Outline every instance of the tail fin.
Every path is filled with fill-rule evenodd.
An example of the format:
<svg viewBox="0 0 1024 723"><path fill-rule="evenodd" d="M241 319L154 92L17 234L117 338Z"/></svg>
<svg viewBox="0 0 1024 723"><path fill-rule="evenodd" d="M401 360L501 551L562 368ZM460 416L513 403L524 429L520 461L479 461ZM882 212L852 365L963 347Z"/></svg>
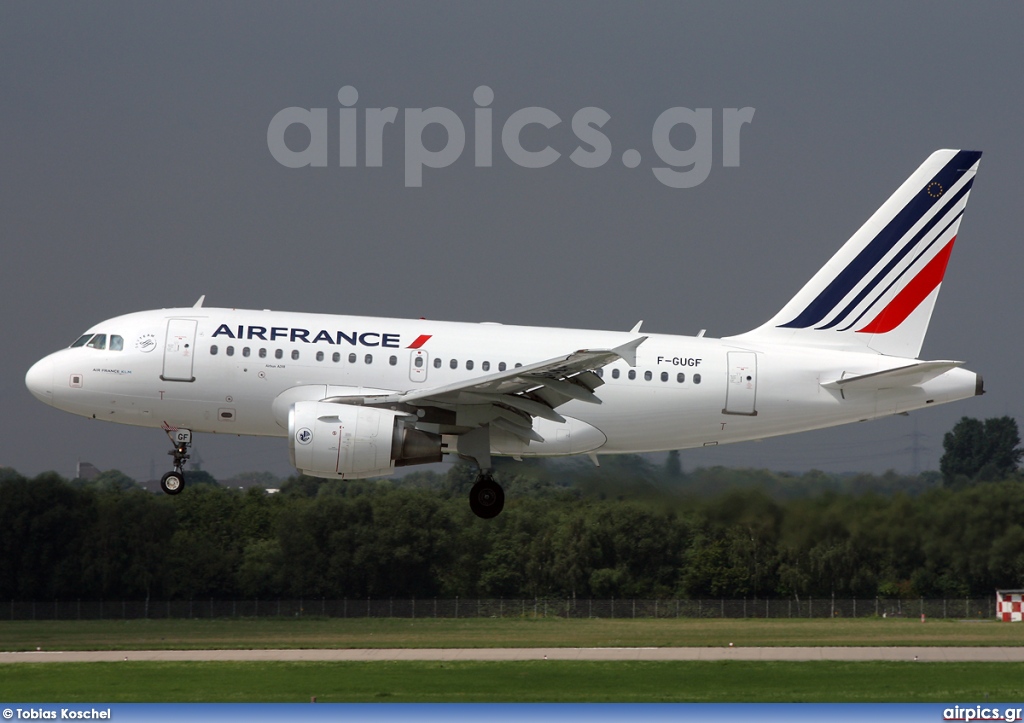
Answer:
<svg viewBox="0 0 1024 723"><path fill-rule="evenodd" d="M932 154L863 225L781 311L761 327L738 337L827 348L854 350L914 358L919 354L982 153L973 151L939 150Z"/></svg>

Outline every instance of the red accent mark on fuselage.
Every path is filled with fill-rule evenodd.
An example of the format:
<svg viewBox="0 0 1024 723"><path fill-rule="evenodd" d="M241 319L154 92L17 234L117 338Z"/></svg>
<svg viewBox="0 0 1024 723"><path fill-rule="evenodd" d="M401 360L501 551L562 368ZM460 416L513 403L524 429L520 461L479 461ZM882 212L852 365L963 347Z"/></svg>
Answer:
<svg viewBox="0 0 1024 723"><path fill-rule="evenodd" d="M920 273L904 287L876 317L858 332L863 333L886 333L898 327L942 281L955 239L954 236L945 247L922 269Z"/></svg>
<svg viewBox="0 0 1024 723"><path fill-rule="evenodd" d="M418 349L422 347L433 335L421 335L416 338L416 340L407 348L412 349Z"/></svg>

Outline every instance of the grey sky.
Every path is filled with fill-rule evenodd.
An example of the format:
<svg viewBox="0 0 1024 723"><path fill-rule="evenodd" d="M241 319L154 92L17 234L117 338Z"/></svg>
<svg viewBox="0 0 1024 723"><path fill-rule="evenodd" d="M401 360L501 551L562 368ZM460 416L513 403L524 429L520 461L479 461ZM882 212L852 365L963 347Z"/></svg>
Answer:
<svg viewBox="0 0 1024 723"><path fill-rule="evenodd" d="M104 318L141 309L190 305L203 293L209 305L627 330L642 317L648 331L719 336L746 331L771 316L932 150L945 147L985 151L922 356L965 360L986 378L986 397L870 424L684 454L685 466L723 464L792 469L910 469L916 428L924 468L937 468L942 436L960 416L1018 415L1022 260L1020 183L1024 6L938 2L868 6L797 3L256 3L93 4L33 2L0 4L0 216L2 220L0 397L5 414L0 461L30 475L51 468L70 475L79 458L141 478L167 467L169 446L161 432L93 422L45 407L23 388L28 366ZM337 167L338 88L357 87L361 109L447 107L467 125L467 151L448 169L425 169L423 188L404 188L402 117L385 135L383 168L360 167ZM707 180L695 189L670 189L654 179L651 128L659 113L674 106L715 110L714 164ZM331 152L327 168L285 169L267 151L267 126L276 112L290 106L329 109ZM219 477L250 469L289 471L285 441L202 437L196 445L208 468ZM548 107L563 119L557 128L523 133L525 145L555 147L564 155L547 169L521 169L501 153L500 124L527 105ZM612 159L598 169L581 169L567 158L577 144L568 121L587 105L607 110ZM494 166L473 167L473 90L481 84L494 89ZM751 106L757 114L741 133L741 166L723 168L719 133L723 108ZM643 161L633 170L620 161L625 149L638 149ZM681 130L672 140L682 149L693 141Z"/></svg>

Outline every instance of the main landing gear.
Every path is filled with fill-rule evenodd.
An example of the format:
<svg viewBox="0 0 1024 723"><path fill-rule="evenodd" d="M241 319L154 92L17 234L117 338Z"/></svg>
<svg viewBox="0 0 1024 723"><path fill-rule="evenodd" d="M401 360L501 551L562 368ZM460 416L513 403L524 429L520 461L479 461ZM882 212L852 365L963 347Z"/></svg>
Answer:
<svg viewBox="0 0 1024 723"><path fill-rule="evenodd" d="M490 473L481 471L470 492L470 507L474 514L483 519L490 519L496 517L503 509L505 498L503 488L493 478Z"/></svg>
<svg viewBox="0 0 1024 723"><path fill-rule="evenodd" d="M168 495L177 495L185 488L185 476L183 470L183 465L191 456L186 452L191 445L191 431L186 429L167 429L166 432L175 448L167 453L173 456L174 471L164 474L160 482L161 489Z"/></svg>

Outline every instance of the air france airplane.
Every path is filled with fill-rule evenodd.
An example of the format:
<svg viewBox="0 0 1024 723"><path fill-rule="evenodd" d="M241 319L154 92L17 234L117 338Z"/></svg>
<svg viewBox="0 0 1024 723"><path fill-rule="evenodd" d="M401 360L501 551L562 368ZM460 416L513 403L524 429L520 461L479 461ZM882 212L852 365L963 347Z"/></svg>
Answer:
<svg viewBox="0 0 1024 723"><path fill-rule="evenodd" d="M747 333L720 339L641 333L639 323L631 331L594 331L203 307L203 297L192 307L139 312L100 322L67 348L39 360L26 374L28 390L48 405L89 418L164 429L171 439L174 466L160 481L166 494L180 493L193 432L287 437L292 464L305 474L325 478L355 479L391 474L397 467L436 462L451 453L476 463L480 471L470 494L470 507L479 517L492 518L502 511L505 493L492 476L492 456L538 457L638 453L711 446L775 436L893 415L983 394L982 378L954 361L917 359L980 160L980 152L941 150L932 154L773 318Z"/></svg>

